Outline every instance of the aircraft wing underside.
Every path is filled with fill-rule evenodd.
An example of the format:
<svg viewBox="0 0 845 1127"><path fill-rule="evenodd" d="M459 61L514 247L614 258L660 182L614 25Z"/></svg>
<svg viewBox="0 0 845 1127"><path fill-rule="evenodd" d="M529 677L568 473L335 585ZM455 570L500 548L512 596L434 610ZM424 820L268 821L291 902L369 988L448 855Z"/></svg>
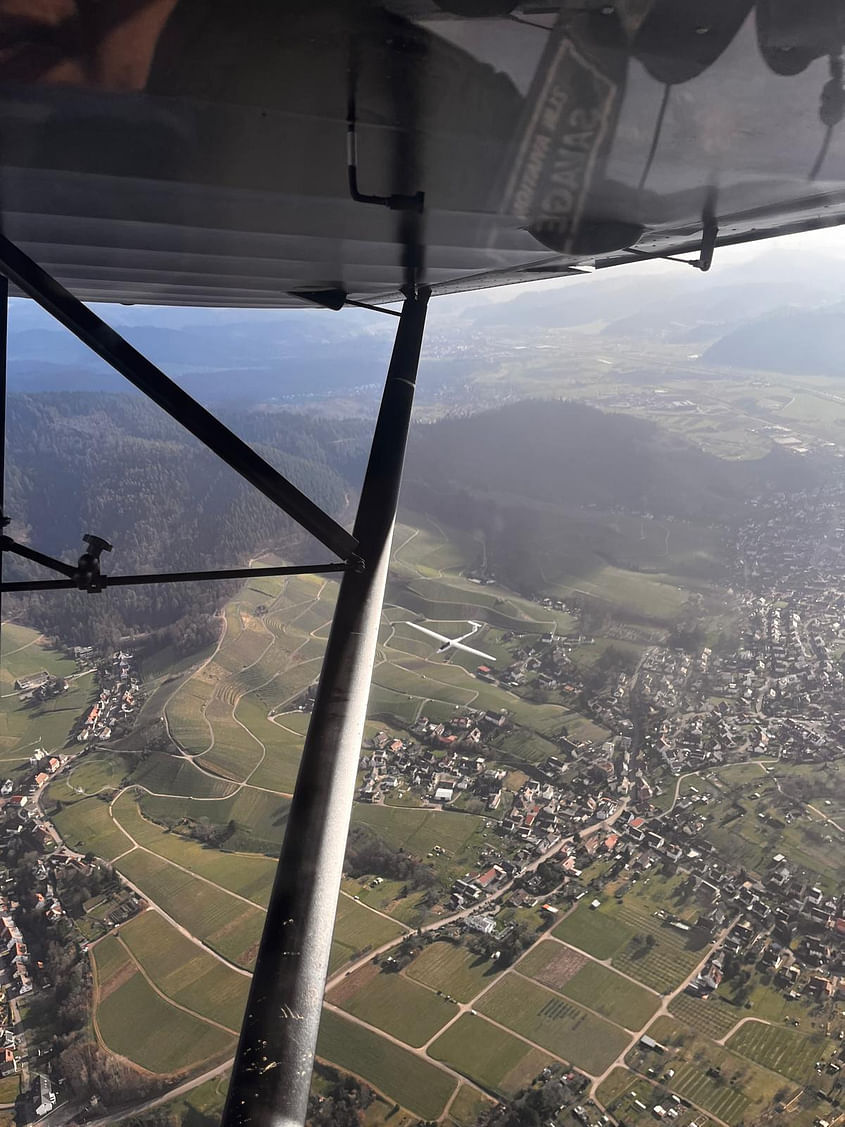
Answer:
<svg viewBox="0 0 845 1127"><path fill-rule="evenodd" d="M4 233L81 299L190 305L292 306L395 301L412 280L441 293L547 278L658 254L688 253L706 266L714 247L845 220L842 53L845 19L837 0L618 0L614 3L489 0L245 1L236 5L209 0L117 0L94 6L51 0L36 5L0 0L0 200Z"/></svg>

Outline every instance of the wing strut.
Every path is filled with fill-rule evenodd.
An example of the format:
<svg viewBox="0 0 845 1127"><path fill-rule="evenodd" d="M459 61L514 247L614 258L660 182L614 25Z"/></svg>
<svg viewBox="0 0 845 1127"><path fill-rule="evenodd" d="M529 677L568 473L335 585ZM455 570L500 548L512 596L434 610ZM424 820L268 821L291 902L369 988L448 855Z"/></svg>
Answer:
<svg viewBox="0 0 845 1127"><path fill-rule="evenodd" d="M223 1127L294 1127L305 1119L344 856L376 647L430 288L407 284L352 536L344 530L6 238L0 235L0 390L5 423L5 345L8 278L239 473L340 557L342 564L110 577L99 574L99 553L112 547L98 536L86 536L89 547L75 568L0 534L0 552L12 551L63 575L61 580L0 584L0 591L81 587L92 592L111 585L337 570L344 571L253 976L223 1119ZM0 440L0 472L6 444Z"/></svg>
<svg viewBox="0 0 845 1127"><path fill-rule="evenodd" d="M251 484L345 562L354 563L358 560L357 540L281 475L249 446L169 378L8 239L0 234L0 271L24 293L31 298Z"/></svg>
<svg viewBox="0 0 845 1127"><path fill-rule="evenodd" d="M226 1127L283 1127L304 1123L345 849L378 634L429 291L407 295L402 309L353 531L367 567L362 571L347 570L343 576L256 963L222 1124Z"/></svg>

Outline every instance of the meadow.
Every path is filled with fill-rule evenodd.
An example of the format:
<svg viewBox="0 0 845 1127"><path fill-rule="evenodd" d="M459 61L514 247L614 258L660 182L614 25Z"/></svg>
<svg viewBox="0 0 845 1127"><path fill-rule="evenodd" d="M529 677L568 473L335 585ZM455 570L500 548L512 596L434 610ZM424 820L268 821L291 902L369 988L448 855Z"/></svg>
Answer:
<svg viewBox="0 0 845 1127"><path fill-rule="evenodd" d="M426 946L423 950L404 971L405 975L453 997L460 1002L469 1002L485 987L493 983L496 973L495 963L475 954L463 945L442 941L438 941Z"/></svg>
<svg viewBox="0 0 845 1127"><path fill-rule="evenodd" d="M446 1030L428 1049L429 1056L448 1064L489 1091L504 1096L511 1096L528 1084L548 1065L553 1064L553 1058L477 1015L465 1014Z"/></svg>
<svg viewBox="0 0 845 1127"><path fill-rule="evenodd" d="M387 1041L376 1033L324 1008L317 1045L318 1056L361 1077L398 1104L424 1119L435 1119L440 1116L457 1085L456 1079L435 1065Z"/></svg>
<svg viewBox="0 0 845 1127"><path fill-rule="evenodd" d="M639 1030L646 1025L658 1007L660 1000L657 995L600 964L580 957L570 948L554 940L546 940L531 950L516 966L517 971L593 1010L630 1030Z"/></svg>
<svg viewBox="0 0 845 1127"><path fill-rule="evenodd" d="M382 971L369 963L338 984L327 996L328 1001L367 1023L387 1032L413 1047L422 1047L454 1014L454 1006L434 992L401 975Z"/></svg>
<svg viewBox="0 0 845 1127"><path fill-rule="evenodd" d="M477 1008L483 1013L588 1073L600 1073L627 1045L629 1037L619 1026L591 1014L577 1005L519 975L509 973L478 1001Z"/></svg>

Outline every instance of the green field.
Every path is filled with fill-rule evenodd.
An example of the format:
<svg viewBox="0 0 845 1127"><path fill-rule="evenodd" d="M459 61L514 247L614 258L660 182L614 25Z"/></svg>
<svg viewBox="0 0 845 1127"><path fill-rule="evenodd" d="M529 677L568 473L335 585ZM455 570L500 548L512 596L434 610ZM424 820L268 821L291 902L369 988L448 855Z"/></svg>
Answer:
<svg viewBox="0 0 845 1127"><path fill-rule="evenodd" d="M353 823L366 825L376 832L391 849L404 851L425 860L429 859L442 874L456 874L455 870L463 870L474 861L478 850L484 845L484 820L476 816L455 812L361 804L353 809ZM445 851L445 856L426 858L436 844Z"/></svg>
<svg viewBox="0 0 845 1127"><path fill-rule="evenodd" d="M460 1002L468 1002L487 986L492 984L496 973L495 964L489 960L475 954L466 947L449 942L439 941L427 946L404 971L406 975L434 989L454 997Z"/></svg>
<svg viewBox="0 0 845 1127"><path fill-rule="evenodd" d="M18 768L29 770L28 758L39 744L47 752L58 751L66 746L72 729L82 714L89 706L95 684L92 676L88 675L71 680L67 692L43 702L33 700L21 701L18 694L13 693L4 700L0 720L0 769L7 774L12 773ZM49 659L38 663L39 670L51 666Z"/></svg>
<svg viewBox="0 0 845 1127"><path fill-rule="evenodd" d="M328 1000L353 1015L414 1047L423 1046L455 1013L454 1006L431 990L417 984L401 975L388 972L379 972L369 964L344 980L328 995Z"/></svg>
<svg viewBox="0 0 845 1127"><path fill-rule="evenodd" d="M264 919L264 913L259 909L250 907L223 890L203 882L166 861L151 854L136 850L118 861L116 867L171 917L226 958L249 969L254 958Z"/></svg>
<svg viewBox="0 0 845 1127"><path fill-rule="evenodd" d="M21 1079L19 1074L11 1074L0 1079L0 1105L5 1105L14 1104L20 1092L20 1085Z"/></svg>
<svg viewBox="0 0 845 1127"><path fill-rule="evenodd" d="M803 1035L792 1029L769 1025L753 1020L745 1023L728 1041L729 1048L747 1058L779 1074L800 1083L806 1083L814 1074L814 1065L826 1045L823 1037Z"/></svg>
<svg viewBox="0 0 845 1127"><path fill-rule="evenodd" d="M666 993L680 985L705 955L707 944L706 937L696 929L686 932L678 931L653 915L652 904L667 903L672 889L677 883L654 878L648 891L643 885L627 895L622 903L606 895L598 909L592 909L586 899L553 930L556 937L600 959L610 958L614 967L656 991Z"/></svg>
<svg viewBox="0 0 845 1127"><path fill-rule="evenodd" d="M20 624L6 621L0 628L0 688L3 694L14 691L14 683L16 679L32 675L45 670L53 676L66 678L76 672L76 662L48 645L42 635L36 630Z"/></svg>
<svg viewBox="0 0 845 1127"><path fill-rule="evenodd" d="M344 963L401 935L403 930L400 926L370 910L346 896L340 895L338 903L334 929L330 967L332 972Z"/></svg>
<svg viewBox="0 0 845 1127"><path fill-rule="evenodd" d="M88 797L70 803L52 815L52 819L63 840L73 849L92 853L106 860L111 860L133 847L132 843L111 819L107 802L97 797ZM53 801L54 789L65 785L59 780L48 789L48 799Z"/></svg>
<svg viewBox="0 0 845 1127"><path fill-rule="evenodd" d="M142 792L137 794L138 805L144 817L170 827L178 827L184 818L200 823L204 821L226 827L227 835L223 844L223 852L254 852L269 855L273 860L277 858L289 811L289 801L278 794L244 787L225 797L209 801L202 797L188 798L181 795L171 797L151 796ZM229 837L229 830L235 830Z"/></svg>
<svg viewBox="0 0 845 1127"><path fill-rule="evenodd" d="M475 1015L465 1014L447 1030L428 1048L429 1055L448 1064L489 1091L506 1096L511 1096L528 1084L547 1066L554 1062L552 1058L515 1036Z"/></svg>
<svg viewBox="0 0 845 1127"><path fill-rule="evenodd" d="M747 764L720 770L710 775L711 781L722 783L708 809L709 816L704 833L726 861L758 874L766 872L773 851L781 851L789 856L790 862L809 871L821 886L832 894L838 892L841 874L837 858L845 845L845 835L804 807L803 797L796 804L789 796L791 778L808 780L798 769L779 764L775 775L767 775L758 767ZM830 787L836 792L839 774L818 769L809 788L824 795ZM785 820L785 812L792 807L797 815L789 825Z"/></svg>
<svg viewBox="0 0 845 1127"><path fill-rule="evenodd" d="M711 1076L704 1070L690 1063L678 1064L672 1086L679 1094L692 1102L731 1124L737 1124L742 1121L744 1115L750 1104L739 1085L733 1086L727 1081Z"/></svg>
<svg viewBox="0 0 845 1127"><path fill-rule="evenodd" d="M109 935L92 949L98 986L97 1025L103 1039L108 1047L153 1072L164 1075L176 1074L192 1066L214 1058L221 1058L234 1049L235 1039L229 1034L170 1005L152 989L115 937Z"/></svg>
<svg viewBox="0 0 845 1127"><path fill-rule="evenodd" d="M519 975L509 973L484 995L477 1007L480 1011L565 1060L590 1073L600 1073L628 1045L629 1037L620 1027L589 1013L585 1010Z"/></svg>
<svg viewBox="0 0 845 1127"><path fill-rule="evenodd" d="M90 751L70 768L66 778L69 789L88 796L96 794L102 790L119 788L132 766L132 758L96 751Z"/></svg>
<svg viewBox="0 0 845 1127"><path fill-rule="evenodd" d="M441 1115L457 1084L456 1080L446 1072L389 1042L377 1034L324 1008L317 1045L317 1054L322 1058L361 1077L387 1096L423 1119L436 1119Z"/></svg>
<svg viewBox="0 0 845 1127"><path fill-rule="evenodd" d="M250 979L225 965L178 932L158 912L146 911L120 927L120 937L161 992L182 1005L235 1031L240 1030Z"/></svg>
<svg viewBox="0 0 845 1127"><path fill-rule="evenodd" d="M259 855L235 855L204 847L197 842L164 830L141 815L132 794L126 792L113 804L113 816L130 836L147 849L245 898L262 907L266 905L276 868L275 862Z"/></svg>
<svg viewBox="0 0 845 1127"><path fill-rule="evenodd" d="M722 1038L731 1030L744 1015L743 1011L727 1003L715 994L706 999L694 997L686 993L682 993L672 1000L669 1007L671 1013L676 1016L698 1032L715 1040Z"/></svg>
<svg viewBox="0 0 845 1127"><path fill-rule="evenodd" d="M588 960L579 968L573 968L570 949L553 940L547 940L532 949L517 965L516 970L557 991L588 1008L631 1030L643 1029L659 1006L659 998L653 993L599 964Z"/></svg>
<svg viewBox="0 0 845 1127"><path fill-rule="evenodd" d="M481 1115L491 1109L491 1101L483 1096L474 1088L467 1084L463 1084L449 1109L449 1120L457 1127L475 1127Z"/></svg>
<svg viewBox="0 0 845 1127"><path fill-rule="evenodd" d="M553 929L554 936L600 959L608 959L619 951L632 937L630 930L607 911L601 913L590 909L586 897L571 914Z"/></svg>

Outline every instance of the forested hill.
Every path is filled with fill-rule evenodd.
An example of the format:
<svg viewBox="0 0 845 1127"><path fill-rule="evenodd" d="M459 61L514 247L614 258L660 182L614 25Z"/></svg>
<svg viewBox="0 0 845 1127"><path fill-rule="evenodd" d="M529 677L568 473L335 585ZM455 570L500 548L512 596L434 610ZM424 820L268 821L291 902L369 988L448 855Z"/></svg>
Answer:
<svg viewBox="0 0 845 1127"><path fill-rule="evenodd" d="M813 310L786 309L735 328L709 347L704 354L705 361L733 367L771 371L800 375L818 374L841 378L842 358L845 341L844 309L842 302Z"/></svg>
<svg viewBox="0 0 845 1127"><path fill-rule="evenodd" d="M709 530L706 540L729 537L730 526L741 519L747 500L771 489L789 491L813 486L817 470L806 461L778 449L760 460L728 461L707 453L652 423L566 401L520 401L497 409L416 428L413 434L402 498L404 505L471 533L482 532L489 564L501 581L528 594L538 591L554 574L585 575L604 564L647 569L667 564L649 557L648 545L639 543L640 527L629 537L615 528L614 512L638 513L685 523L688 529ZM700 565L690 552L689 575Z"/></svg>
<svg viewBox="0 0 845 1127"><path fill-rule="evenodd" d="M292 522L153 405L135 396L82 393L10 395L7 413L6 511L13 519L12 534L53 555L75 562L82 548L81 534L91 531L111 541L115 551L104 557L106 573L241 566L259 550L274 549L288 556L306 552L313 561L329 559L329 552L308 539L307 548ZM107 643L128 632L162 631L186 650L205 640L213 628L208 618L222 594L220 585L190 585L111 590L97 597L66 592L32 597L27 613L41 628L67 641ZM369 425L353 420L324 420L296 413L227 413L222 419L318 504L334 515L342 514L360 482L369 441ZM50 578L42 569L7 558L6 577Z"/></svg>
<svg viewBox="0 0 845 1127"><path fill-rule="evenodd" d="M729 461L710 454L650 422L603 411L569 401L527 400L462 418L454 418L416 429L409 454L407 503L413 506L424 487L433 493L458 490L545 502L628 509L683 519L713 521L736 513L738 505L768 486L800 488L797 482L813 475L804 462L778 449L758 461Z"/></svg>

